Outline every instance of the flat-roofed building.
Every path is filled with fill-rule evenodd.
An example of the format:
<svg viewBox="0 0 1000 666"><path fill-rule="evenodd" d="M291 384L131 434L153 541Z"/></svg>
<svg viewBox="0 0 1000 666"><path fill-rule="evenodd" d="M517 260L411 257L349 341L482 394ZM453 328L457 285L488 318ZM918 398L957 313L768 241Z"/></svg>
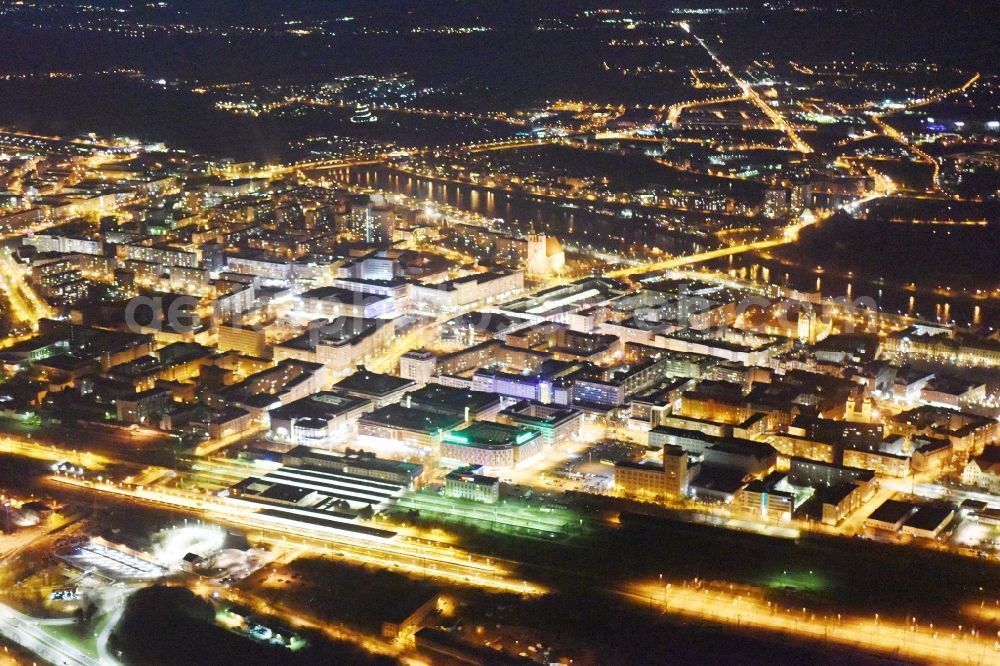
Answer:
<svg viewBox="0 0 1000 666"><path fill-rule="evenodd" d="M286 359L271 367L252 374L237 384L228 386L208 394L205 400L214 407L228 406L240 407L250 412L255 420L267 423L268 412L283 405L288 404L324 389L328 386L328 377L324 365L291 359Z"/></svg>
<svg viewBox="0 0 1000 666"><path fill-rule="evenodd" d="M178 381L186 381L196 378L203 367L212 364L213 349L191 342L177 342L165 346L149 355L109 368L106 374L113 379L131 384L141 391L153 389L159 380Z"/></svg>
<svg viewBox="0 0 1000 666"><path fill-rule="evenodd" d="M161 419L161 427L166 430L176 431L201 437L207 436L212 439L219 439L247 431L252 425L253 418L249 411L240 407L226 406L219 408L213 408L200 404L176 406Z"/></svg>
<svg viewBox="0 0 1000 666"><path fill-rule="evenodd" d="M648 431L648 446L655 448L663 448L667 446L680 446L691 454L701 455L709 447L723 440L722 438L706 434L699 430L693 430L663 426L658 426Z"/></svg>
<svg viewBox="0 0 1000 666"><path fill-rule="evenodd" d="M305 446L296 446L284 454L282 458L284 464L290 466L312 468L343 473L348 475L395 484L408 489L415 489L421 483L425 470L424 466L419 464L379 458L373 455L364 453L339 453L323 449L318 449Z"/></svg>
<svg viewBox="0 0 1000 666"><path fill-rule="evenodd" d="M531 374L527 375L504 372L496 370L479 369L475 372L472 378L471 385L473 389L520 400L525 399L548 403L553 401L553 382L547 377Z"/></svg>
<svg viewBox="0 0 1000 666"><path fill-rule="evenodd" d="M412 407L443 414L453 414L461 417L466 422L477 421L491 421L497 418L501 405L501 400L497 395L481 391L459 388L436 383L432 383L406 393L401 402L405 407Z"/></svg>
<svg viewBox="0 0 1000 666"><path fill-rule="evenodd" d="M625 496L649 500L666 497L666 477L663 464L650 460L640 462L622 461L616 463L614 470L614 484L617 490Z"/></svg>
<svg viewBox="0 0 1000 666"><path fill-rule="evenodd" d="M652 428L661 425L666 417L670 415L675 405L679 403L681 393L693 387L695 380L690 378L681 377L673 378L646 392L633 395L630 399L629 428L647 431Z"/></svg>
<svg viewBox="0 0 1000 666"><path fill-rule="evenodd" d="M322 391L274 409L270 413L270 437L278 441L315 447L328 447L338 442L347 441L357 433L357 420L365 413L374 410L372 401L364 398L359 398L346 393L333 391Z"/></svg>
<svg viewBox="0 0 1000 666"><path fill-rule="evenodd" d="M116 414L118 420L126 423L159 426L160 419L168 410L172 402L169 392L160 388L154 388L138 392L129 397L121 397L115 400Z"/></svg>
<svg viewBox="0 0 1000 666"><path fill-rule="evenodd" d="M399 277L388 279L367 279L347 277L338 277L332 281L331 286L340 288L359 293L389 297L397 303L401 303L410 296L412 284L409 280Z"/></svg>
<svg viewBox="0 0 1000 666"><path fill-rule="evenodd" d="M852 512L861 507L870 495L867 483L853 482L843 482L830 487L820 487L816 489L817 500L821 505L821 522L828 525L837 525Z"/></svg>
<svg viewBox="0 0 1000 666"><path fill-rule="evenodd" d="M670 335L656 335L653 345L672 351L714 357L741 363L748 366L763 366L769 363L774 350L773 345L764 345L757 347L735 343L704 336L697 336L678 333Z"/></svg>
<svg viewBox="0 0 1000 666"><path fill-rule="evenodd" d="M837 447L833 444L814 440L807 437L783 433L768 436L767 441L781 454L789 458L802 458L829 463L833 463L838 453Z"/></svg>
<svg viewBox="0 0 1000 666"><path fill-rule="evenodd" d="M629 291L629 286L625 283L611 278L595 277L585 277L566 285L555 286L529 296L503 304L500 308L503 312L518 316L532 317L538 320L547 319L558 322L567 320L573 314L594 306L602 304Z"/></svg>
<svg viewBox="0 0 1000 666"><path fill-rule="evenodd" d="M487 469L512 469L532 459L543 450L541 434L534 429L484 421L475 421L465 428L446 433L442 436L441 453L442 460L455 461L460 463L480 465Z"/></svg>
<svg viewBox="0 0 1000 666"><path fill-rule="evenodd" d="M174 266L181 266L194 268L198 266L199 259L196 253L163 245L153 246L124 244L117 246L118 257L127 261L131 260L152 263L163 269Z"/></svg>
<svg viewBox="0 0 1000 666"><path fill-rule="evenodd" d="M824 487L831 487L844 483L859 483L866 485L866 493L873 489L872 487L876 474L870 470L849 467L842 465L794 457L789 460L789 481L795 486Z"/></svg>
<svg viewBox="0 0 1000 666"><path fill-rule="evenodd" d="M696 431L715 437L727 437L732 435L732 426L727 423L692 417L683 415L672 414L662 416L659 425L665 428Z"/></svg>
<svg viewBox="0 0 1000 666"><path fill-rule="evenodd" d="M500 412L497 419L503 422L537 429L541 434L544 445L548 448L558 447L580 441L584 418L582 410L545 404L532 401L521 401Z"/></svg>
<svg viewBox="0 0 1000 666"><path fill-rule="evenodd" d="M441 413L395 404L382 407L362 416L358 422L359 445L384 446L399 449L410 454L427 457L439 454L443 436L465 423L464 417L449 413Z"/></svg>
<svg viewBox="0 0 1000 666"><path fill-rule="evenodd" d="M498 477L481 474L482 465L467 465L454 470L447 474L445 478L445 496L464 499L490 504L496 504L499 500L500 481Z"/></svg>
<svg viewBox="0 0 1000 666"><path fill-rule="evenodd" d="M918 506L909 502L888 499L873 511L864 521L865 527L893 532L897 532L916 510Z"/></svg>
<svg viewBox="0 0 1000 666"><path fill-rule="evenodd" d="M416 284L412 286L411 297L415 304L444 312L479 303L489 303L505 296L510 296L524 288L524 274L520 271L492 271L483 273L477 273L463 277L434 284Z"/></svg>
<svg viewBox="0 0 1000 666"><path fill-rule="evenodd" d="M357 397L371 400L375 407L380 407L399 402L407 391L416 388L417 384L414 380L385 373L377 373L369 370L363 366L359 366L355 372L334 384L333 388L350 394Z"/></svg>
<svg viewBox="0 0 1000 666"><path fill-rule="evenodd" d="M439 374L445 375L466 373L498 362L497 355L498 349L504 345L501 341L490 339L441 356L438 360L436 371Z"/></svg>
<svg viewBox="0 0 1000 666"><path fill-rule="evenodd" d="M723 439L707 448L703 451L703 461L713 466L737 469L749 474L757 476L767 473L776 467L778 458L776 450L769 445L761 442L731 438Z"/></svg>
<svg viewBox="0 0 1000 666"><path fill-rule="evenodd" d="M427 384L437 372L438 364L438 357L431 351L419 349L409 351L401 356L399 371L401 377L412 380L419 384Z"/></svg>
<svg viewBox="0 0 1000 666"><path fill-rule="evenodd" d="M395 312L397 308L396 303L391 297L364 293L330 286L315 288L302 293L298 298L298 309L311 316L328 318L349 317L373 319L387 316Z"/></svg>
<svg viewBox="0 0 1000 666"><path fill-rule="evenodd" d="M910 474L910 456L877 451L860 451L846 448L843 452L843 464L846 466L873 470L877 475L900 478Z"/></svg>
<svg viewBox="0 0 1000 666"><path fill-rule="evenodd" d="M229 271L244 274L257 276L266 280L286 281L290 279L292 266L291 262L281 258L268 256L263 254L242 256L226 256L226 265ZM144 259L143 255L138 257L140 259Z"/></svg>
<svg viewBox="0 0 1000 666"><path fill-rule="evenodd" d="M425 600L418 605L401 600L392 610L389 617L382 622L381 629L381 637L392 640L401 640L419 631L426 620L443 607L441 596L437 591L426 595Z"/></svg>
<svg viewBox="0 0 1000 666"><path fill-rule="evenodd" d="M685 496L691 472L688 465L688 454L679 446L668 446L663 449L662 462L650 461L635 462L621 461L615 464L614 475L614 484L617 491L628 497L652 499L657 498L676 498Z"/></svg>
<svg viewBox="0 0 1000 666"><path fill-rule="evenodd" d="M801 414L794 419L787 431L791 434L833 444L842 447L857 450L878 451L885 436L883 425L879 423L863 423L814 417Z"/></svg>
<svg viewBox="0 0 1000 666"><path fill-rule="evenodd" d="M902 532L918 538L936 539L951 522L955 515L955 510L953 506L945 505L925 505L919 507L903 524L901 528Z"/></svg>
<svg viewBox="0 0 1000 666"><path fill-rule="evenodd" d="M239 326L235 325L221 324L217 328L217 348L221 351L236 351L242 354L262 358L268 357L270 353L266 340L266 334L262 328Z"/></svg>
<svg viewBox="0 0 1000 666"><path fill-rule="evenodd" d="M743 470L733 467L701 463L698 468L697 474L689 483L689 491L691 496L699 501L713 503L732 504L740 492L747 484L746 474Z"/></svg>
<svg viewBox="0 0 1000 666"><path fill-rule="evenodd" d="M386 347L393 338L395 328L391 321L376 319L365 319L353 317L343 317L317 326L311 326L305 333L274 346L274 360L279 361L291 358L323 364L335 375L343 373L354 367L359 362Z"/></svg>
<svg viewBox="0 0 1000 666"><path fill-rule="evenodd" d="M752 481L739 491L736 501L738 509L745 514L763 520L773 522L787 522L791 520L795 507L795 494L789 490L780 489L783 483L787 484L787 476L779 472L773 472L763 479L756 479Z"/></svg>

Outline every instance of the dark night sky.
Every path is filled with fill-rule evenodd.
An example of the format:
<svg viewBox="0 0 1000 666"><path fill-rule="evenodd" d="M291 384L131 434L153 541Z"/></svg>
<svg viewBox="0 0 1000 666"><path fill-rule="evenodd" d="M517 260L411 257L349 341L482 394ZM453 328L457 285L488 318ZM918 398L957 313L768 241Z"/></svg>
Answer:
<svg viewBox="0 0 1000 666"><path fill-rule="evenodd" d="M123 17L155 24L188 23L210 26L248 25L272 27L271 35L205 35L150 33L143 39L89 30L65 29L64 23L79 17L57 4L42 13L12 13L0 19L0 74L55 70L90 71L118 67L140 69L149 77L204 82L250 81L315 83L350 74L403 74L427 86L445 86L467 91L460 103L488 109L524 107L560 97L632 103L670 103L681 93L667 81L646 82L604 73L602 62L622 55L606 48L608 38L625 34L591 20L582 31L536 32L540 17L558 16L571 21L586 7L633 8L669 23L672 7L739 5L739 0L705 2L701 0L570 2L563 0L388 0L170 0L167 9L111 0L88 0L89 4L133 7ZM867 58L892 62L929 61L987 72L1000 62L996 19L984 3L976 9L953 7L962 3L919 0L838 3L828 0L811 0L825 12L757 11L737 14L692 17L701 32L725 37L724 57L737 67L760 57L810 62ZM127 133L227 153L245 143L240 136L269 130L238 119L221 127L203 99L117 82L77 84L0 84L0 121L60 133L90 131ZM458 36L410 34L411 27L486 24L497 29L492 32ZM281 24L293 20L321 28L320 33L303 38L285 34ZM701 64L681 60L689 55L676 52L642 54L682 68ZM391 34L351 34L363 26L399 31ZM677 37L677 29L663 27L648 32ZM834 6L852 6L866 11L833 12ZM348 24L331 20L347 14L356 18Z"/></svg>

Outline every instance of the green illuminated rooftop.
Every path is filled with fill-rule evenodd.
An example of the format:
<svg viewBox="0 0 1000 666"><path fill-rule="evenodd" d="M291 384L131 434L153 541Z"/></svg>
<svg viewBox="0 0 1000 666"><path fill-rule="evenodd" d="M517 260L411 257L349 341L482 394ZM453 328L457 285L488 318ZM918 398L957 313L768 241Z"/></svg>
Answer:
<svg viewBox="0 0 1000 666"><path fill-rule="evenodd" d="M446 434L443 439L444 443L472 446L483 448L509 448L523 445L535 439L540 435L539 431L529 428L484 421L475 421L466 428Z"/></svg>

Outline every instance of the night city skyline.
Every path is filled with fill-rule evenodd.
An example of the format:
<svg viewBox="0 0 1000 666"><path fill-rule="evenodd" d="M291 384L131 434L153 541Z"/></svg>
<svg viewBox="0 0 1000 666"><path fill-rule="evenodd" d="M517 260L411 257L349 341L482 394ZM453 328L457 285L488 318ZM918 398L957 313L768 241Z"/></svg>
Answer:
<svg viewBox="0 0 1000 666"><path fill-rule="evenodd" d="M19 0L0 7L0 665L159 666L278 664L1000 664L1000 33L993 8L916 0L747 1L361 0Z"/></svg>

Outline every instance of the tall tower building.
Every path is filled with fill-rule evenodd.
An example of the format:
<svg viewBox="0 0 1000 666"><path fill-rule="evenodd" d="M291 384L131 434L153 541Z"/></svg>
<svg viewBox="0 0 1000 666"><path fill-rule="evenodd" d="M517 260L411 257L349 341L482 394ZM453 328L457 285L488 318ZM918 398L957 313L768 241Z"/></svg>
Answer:
<svg viewBox="0 0 1000 666"><path fill-rule="evenodd" d="M544 276L560 271L565 266L565 254L558 240L543 234L532 233L528 236L526 269L529 275Z"/></svg>
<svg viewBox="0 0 1000 666"><path fill-rule="evenodd" d="M402 378L414 380L420 384L424 384L428 383L437 370L437 358L432 352L425 350L419 349L406 352L400 359L400 364L399 373Z"/></svg>
<svg viewBox="0 0 1000 666"><path fill-rule="evenodd" d="M797 324L797 331L799 340L804 343L813 344L817 343L818 322L818 318L814 308L808 305L804 310L800 311Z"/></svg>
<svg viewBox="0 0 1000 666"><path fill-rule="evenodd" d="M772 219L777 218L787 213L789 209L789 200L788 191L783 188L767 189L764 194L764 215Z"/></svg>
<svg viewBox="0 0 1000 666"><path fill-rule="evenodd" d="M663 450L663 465L665 480L665 491L668 496L677 497L685 497L687 492L689 473L687 452L680 446L667 445Z"/></svg>

